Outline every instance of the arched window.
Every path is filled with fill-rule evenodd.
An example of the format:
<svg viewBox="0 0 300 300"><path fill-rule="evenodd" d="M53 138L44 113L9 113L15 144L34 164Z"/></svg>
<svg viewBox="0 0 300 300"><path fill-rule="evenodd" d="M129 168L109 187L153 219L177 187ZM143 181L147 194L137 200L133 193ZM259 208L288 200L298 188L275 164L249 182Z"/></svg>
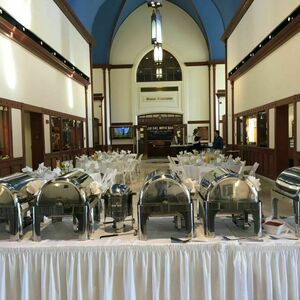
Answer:
<svg viewBox="0 0 300 300"><path fill-rule="evenodd" d="M154 61L154 55L153 50L146 54L140 62L137 71L137 82L142 82L165 81L182 81L182 74L180 66L177 60L172 54L165 50L163 50L163 62L158 65Z"/></svg>

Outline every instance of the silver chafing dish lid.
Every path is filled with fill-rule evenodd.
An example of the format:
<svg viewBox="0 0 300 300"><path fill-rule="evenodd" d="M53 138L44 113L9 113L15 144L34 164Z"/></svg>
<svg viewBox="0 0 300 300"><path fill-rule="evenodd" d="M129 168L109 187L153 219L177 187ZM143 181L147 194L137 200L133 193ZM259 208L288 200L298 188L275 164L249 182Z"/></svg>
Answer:
<svg viewBox="0 0 300 300"><path fill-rule="evenodd" d="M294 197L298 195L300 191L300 168L299 166L297 167L292 167L285 170L279 174L276 180L275 185L275 190L283 191L288 194L292 197Z"/></svg>
<svg viewBox="0 0 300 300"><path fill-rule="evenodd" d="M18 198L19 201L25 200L28 196L26 189L27 184L31 181L35 180L36 179L32 177L27 174L21 173L16 173L0 179L0 204L4 205L9 204L11 204L14 200L14 194L16 194Z"/></svg>
<svg viewBox="0 0 300 300"><path fill-rule="evenodd" d="M64 203L77 204L83 203L85 201L84 197L86 190L89 186L93 179L86 173L82 171L75 170L61 176L57 178L47 182L42 188L39 194L37 199L38 203L52 203L60 201Z"/></svg>
<svg viewBox="0 0 300 300"><path fill-rule="evenodd" d="M182 183L180 179L176 174L171 172L170 170L166 171L159 171L157 170L152 172L148 175L144 184L141 191L139 199L140 204L151 203L160 203L164 202L175 203L187 203L191 202L190 194L186 186Z"/></svg>
<svg viewBox="0 0 300 300"><path fill-rule="evenodd" d="M248 180L246 176L241 176L226 169L222 168L217 168L205 174L200 183L199 191L202 198L208 201L258 201L257 191L252 182Z"/></svg>

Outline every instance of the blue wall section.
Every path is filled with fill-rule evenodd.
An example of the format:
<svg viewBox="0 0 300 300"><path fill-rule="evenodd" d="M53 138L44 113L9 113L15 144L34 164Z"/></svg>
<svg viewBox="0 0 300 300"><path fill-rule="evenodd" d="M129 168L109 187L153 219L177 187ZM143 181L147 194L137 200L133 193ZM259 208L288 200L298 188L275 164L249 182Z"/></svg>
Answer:
<svg viewBox="0 0 300 300"><path fill-rule="evenodd" d="M126 1L120 13L122 2L121 0L67 0L73 9L87 29L93 36L96 40L96 46L93 50L93 63L102 64L109 63L109 55L112 39L126 18L136 9L141 5L145 4L146 0L126 0ZM190 15L200 28L208 42L208 46L210 54L210 59L225 59L225 54L224 44L220 40L225 28L229 23L240 4L242 0L169 0Z"/></svg>

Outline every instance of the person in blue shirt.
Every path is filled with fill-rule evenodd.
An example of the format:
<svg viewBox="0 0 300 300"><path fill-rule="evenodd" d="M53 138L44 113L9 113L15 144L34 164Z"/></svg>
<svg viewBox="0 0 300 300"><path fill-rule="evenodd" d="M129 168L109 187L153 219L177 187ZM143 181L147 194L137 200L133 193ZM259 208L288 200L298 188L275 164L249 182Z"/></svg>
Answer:
<svg viewBox="0 0 300 300"><path fill-rule="evenodd" d="M222 150L224 146L223 138L219 135L219 130L216 130L215 133L215 135L213 143L213 149L215 149Z"/></svg>

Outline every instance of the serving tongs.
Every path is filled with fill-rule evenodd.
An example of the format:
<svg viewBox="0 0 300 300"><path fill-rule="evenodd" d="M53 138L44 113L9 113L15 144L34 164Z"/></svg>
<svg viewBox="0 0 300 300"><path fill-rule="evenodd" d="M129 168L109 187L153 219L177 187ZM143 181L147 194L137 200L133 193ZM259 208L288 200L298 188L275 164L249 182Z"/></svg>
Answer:
<svg viewBox="0 0 300 300"><path fill-rule="evenodd" d="M137 234L137 230L133 229L135 230L131 230L127 232L115 233L110 234L102 235L99 237L100 239L103 238L112 237L119 236L128 235L132 235L136 236Z"/></svg>
<svg viewBox="0 0 300 300"><path fill-rule="evenodd" d="M225 236L222 236L223 240L228 241L244 241L248 242L246 241L253 242L261 242L265 241L261 238L257 237L238 237L234 238L227 236L223 235Z"/></svg>
<svg viewBox="0 0 300 300"><path fill-rule="evenodd" d="M269 237L273 240L298 240L300 239L296 237L284 236L269 235Z"/></svg>

